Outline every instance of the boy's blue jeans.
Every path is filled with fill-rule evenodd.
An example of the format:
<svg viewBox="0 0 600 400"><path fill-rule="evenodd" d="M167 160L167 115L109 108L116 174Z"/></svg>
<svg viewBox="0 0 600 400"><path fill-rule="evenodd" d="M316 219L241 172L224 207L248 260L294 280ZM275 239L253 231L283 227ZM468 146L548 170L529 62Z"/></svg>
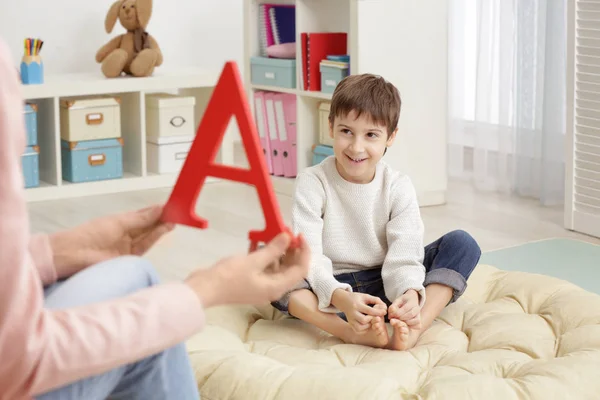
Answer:
<svg viewBox="0 0 600 400"><path fill-rule="evenodd" d="M424 283L425 288L431 284L441 284L454 289L451 303L457 300L464 292L467 286L467 281L479 261L481 254L480 248L476 241L466 232L461 230L456 230L448 233L425 247L424 264L426 271ZM361 271L336 275L335 278L340 282L350 284L354 292L365 293L378 297L384 301L388 308L395 299L388 299L385 293L381 273L381 267ZM281 299L271 304L282 312L289 314L288 309L289 293ZM309 283L305 281L294 290L304 289L310 289ZM340 313L341 318L345 317Z"/></svg>
<svg viewBox="0 0 600 400"><path fill-rule="evenodd" d="M36 397L39 400L68 400L83 399L88 400L125 399L164 400L162 399L195 400L200 399L195 378L183 343L134 363L116 368L103 374L85 379ZM76 274L68 279L45 288L45 305L49 308L62 308L73 307L125 296L139 290L159 283L159 277L149 262L137 257L123 257L92 266Z"/></svg>

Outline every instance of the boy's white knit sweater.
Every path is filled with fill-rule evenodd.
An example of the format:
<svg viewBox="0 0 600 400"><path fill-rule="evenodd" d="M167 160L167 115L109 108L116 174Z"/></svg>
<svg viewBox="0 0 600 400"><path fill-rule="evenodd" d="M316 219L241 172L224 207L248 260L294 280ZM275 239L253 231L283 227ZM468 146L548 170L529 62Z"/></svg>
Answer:
<svg viewBox="0 0 600 400"><path fill-rule="evenodd" d="M423 235L424 229L413 184L409 178L393 170L383 160L378 163L374 179L368 184L357 184L346 181L338 173L334 156L330 156L319 164L306 169L297 176L292 213L292 224L294 232L304 234L312 253L312 259L308 281L317 297L320 311L339 312L330 304L333 291L338 288L351 291L351 287L336 280L333 275L378 267L382 267L382 277L386 296L393 301L410 289L418 290L421 304L425 301L424 281L425 277Z"/></svg>

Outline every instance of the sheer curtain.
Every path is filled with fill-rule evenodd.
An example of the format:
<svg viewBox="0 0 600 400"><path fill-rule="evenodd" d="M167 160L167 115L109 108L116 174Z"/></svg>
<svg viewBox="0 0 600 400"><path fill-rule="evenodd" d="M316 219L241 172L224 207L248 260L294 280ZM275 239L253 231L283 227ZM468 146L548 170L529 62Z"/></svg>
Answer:
<svg viewBox="0 0 600 400"><path fill-rule="evenodd" d="M565 95L566 0L450 0L449 65L449 102L450 124L448 143L449 174L451 178L469 180L479 189L537 198L544 205L563 204L564 182Z"/></svg>

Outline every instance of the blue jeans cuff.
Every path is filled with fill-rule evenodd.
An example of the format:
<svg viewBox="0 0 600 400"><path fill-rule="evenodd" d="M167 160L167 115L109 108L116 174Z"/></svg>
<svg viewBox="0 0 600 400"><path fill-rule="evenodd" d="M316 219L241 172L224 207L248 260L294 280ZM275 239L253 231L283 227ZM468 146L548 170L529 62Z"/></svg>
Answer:
<svg viewBox="0 0 600 400"><path fill-rule="evenodd" d="M438 268L427 273L424 282L424 286L427 286L431 284L439 284L447 286L453 289L453 295L451 301L451 303L456 301L464 292L467 286L467 282L461 274L451 269L445 268Z"/></svg>

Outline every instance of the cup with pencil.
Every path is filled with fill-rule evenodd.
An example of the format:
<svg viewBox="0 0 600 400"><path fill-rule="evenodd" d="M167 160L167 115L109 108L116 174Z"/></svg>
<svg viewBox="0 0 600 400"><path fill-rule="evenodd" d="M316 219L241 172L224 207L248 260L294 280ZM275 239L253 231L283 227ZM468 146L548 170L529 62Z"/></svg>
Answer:
<svg viewBox="0 0 600 400"><path fill-rule="evenodd" d="M44 82L43 63L40 53L44 42L42 40L34 38L26 38L24 41L24 53L20 67L21 79L23 84L41 84Z"/></svg>

